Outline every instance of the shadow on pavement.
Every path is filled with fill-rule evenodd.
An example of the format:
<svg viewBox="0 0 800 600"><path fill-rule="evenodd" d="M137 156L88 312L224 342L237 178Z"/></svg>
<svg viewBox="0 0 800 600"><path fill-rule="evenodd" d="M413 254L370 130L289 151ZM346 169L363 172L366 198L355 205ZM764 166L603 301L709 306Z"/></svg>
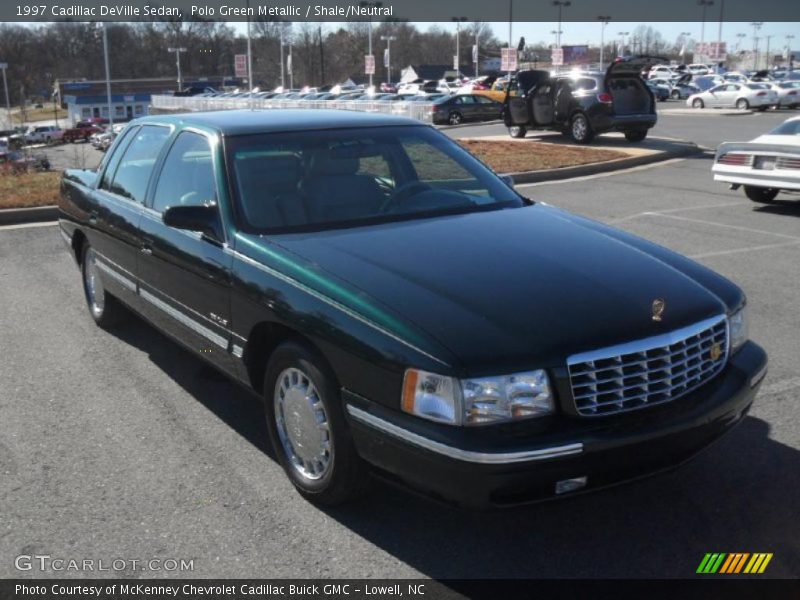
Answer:
<svg viewBox="0 0 800 600"><path fill-rule="evenodd" d="M785 215L789 216L800 217L800 196L796 199L785 199L787 200L778 199L769 204L761 205L755 204L754 207L755 212L779 215Z"/></svg>
<svg viewBox="0 0 800 600"><path fill-rule="evenodd" d="M350 530L428 576L437 579L461 578L692 577L705 552L771 552L775 555L766 574L791 578L800 575L800 522L797 517L800 500L800 452L770 438L769 424L751 416L695 460L669 473L585 495L503 511L473 512L444 506L378 482L368 496L352 504L324 511ZM114 332L117 337L147 353L154 364L250 443L275 460L268 441L262 405L254 395L232 383L144 322L134 319ZM307 503L305 510L320 510Z"/></svg>

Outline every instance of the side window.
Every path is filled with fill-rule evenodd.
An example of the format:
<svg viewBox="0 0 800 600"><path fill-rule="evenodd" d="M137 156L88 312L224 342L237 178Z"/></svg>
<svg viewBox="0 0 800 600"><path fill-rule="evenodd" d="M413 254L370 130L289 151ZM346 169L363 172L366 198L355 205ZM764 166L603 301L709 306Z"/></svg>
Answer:
<svg viewBox="0 0 800 600"><path fill-rule="evenodd" d="M107 191L111 191L111 182L117 167L130 141L134 136L133 132L138 131L138 128L134 127L127 130L123 135L124 137L120 140L115 149L110 155L108 154L104 157L103 161L106 165L101 182L99 187ZM101 162L101 169L104 167Z"/></svg>
<svg viewBox="0 0 800 600"><path fill-rule="evenodd" d="M162 213L168 206L197 206L216 202L216 190L210 145L206 137L192 132L184 132L179 134L169 151L160 174L156 188L153 203L153 209Z"/></svg>
<svg viewBox="0 0 800 600"><path fill-rule="evenodd" d="M140 128L127 147L115 171L110 188L111 192L130 199L139 203L143 203L148 184L158 155L164 143L170 134L170 129L162 126L145 125Z"/></svg>
<svg viewBox="0 0 800 600"><path fill-rule="evenodd" d="M471 105L476 103L475 98L476 97L472 96L462 95L464 96L459 96L456 98L460 98L461 102L460 103L464 105Z"/></svg>
<svg viewBox="0 0 800 600"><path fill-rule="evenodd" d="M442 187L447 188L452 181L471 181L475 178L452 158L436 147L416 138L412 137L403 140L402 144L408 158L416 173L418 180L436 188Z"/></svg>

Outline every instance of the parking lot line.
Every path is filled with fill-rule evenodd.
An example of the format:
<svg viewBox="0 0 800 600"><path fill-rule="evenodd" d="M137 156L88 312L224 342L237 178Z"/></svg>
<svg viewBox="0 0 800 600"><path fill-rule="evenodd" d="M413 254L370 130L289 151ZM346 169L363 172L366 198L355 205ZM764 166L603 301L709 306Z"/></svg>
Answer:
<svg viewBox="0 0 800 600"><path fill-rule="evenodd" d="M46 221L48 222L43 222L25 223L9 225L0 226L0 230L6 230L19 229L39 227L45 227L58 225L58 221Z"/></svg>
<svg viewBox="0 0 800 600"><path fill-rule="evenodd" d="M628 221L647 215L666 215L670 213L717 208L721 208L739 206L745 206L751 204L748 202L729 202L727 203L721 203L706 205L702 205L685 207L681 207L656 211L650 211L640 212L613 220L607 221L607 224L616 224Z"/></svg>
<svg viewBox="0 0 800 600"><path fill-rule="evenodd" d="M701 259L720 256L728 255L745 252L757 251L785 247L789 246L800 245L800 240L795 241L746 247L720 251L716 251L690 255L689 258L696 259Z"/></svg>
<svg viewBox="0 0 800 600"><path fill-rule="evenodd" d="M758 229L740 226L718 223L710 221L689 218L661 212L645 212L641 215L650 216L655 216L672 219L725 228L748 232L785 238L793 240L800 241L800 237Z"/></svg>

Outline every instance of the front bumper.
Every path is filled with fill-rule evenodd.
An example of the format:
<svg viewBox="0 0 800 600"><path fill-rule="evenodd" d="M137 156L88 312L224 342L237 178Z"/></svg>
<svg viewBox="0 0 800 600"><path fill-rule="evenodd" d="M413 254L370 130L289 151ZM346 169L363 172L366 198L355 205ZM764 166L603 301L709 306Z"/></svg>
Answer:
<svg viewBox="0 0 800 600"><path fill-rule="evenodd" d="M633 413L600 419L560 418L559 433L527 437L511 436L506 444L469 444L471 430L467 428L443 428L452 432L449 440L439 427L434 434L427 423L378 405L346 391L342 395L358 452L384 476L439 499L474 508L484 508L517 505L556 497L557 482L586 477L585 491L640 477L673 467L689 459L737 424L747 413L767 368L767 355L756 343L748 342L731 360L719 375L695 392L665 405Z"/></svg>

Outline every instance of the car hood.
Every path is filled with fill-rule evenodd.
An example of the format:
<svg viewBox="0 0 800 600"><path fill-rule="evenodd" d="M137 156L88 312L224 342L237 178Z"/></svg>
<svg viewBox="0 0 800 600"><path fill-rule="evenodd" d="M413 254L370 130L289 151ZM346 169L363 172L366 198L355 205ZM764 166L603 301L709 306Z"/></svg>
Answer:
<svg viewBox="0 0 800 600"><path fill-rule="evenodd" d="M342 282L381 307L401 317L413 329L432 338L452 353L459 365L474 374L504 369L562 365L567 355L670 331L726 311L722 301L694 280L660 260L563 211L541 204L529 207L310 233L273 236L268 241L295 255L292 259ZM652 319L652 303L657 298L665 300L667 307L661 322Z"/></svg>

